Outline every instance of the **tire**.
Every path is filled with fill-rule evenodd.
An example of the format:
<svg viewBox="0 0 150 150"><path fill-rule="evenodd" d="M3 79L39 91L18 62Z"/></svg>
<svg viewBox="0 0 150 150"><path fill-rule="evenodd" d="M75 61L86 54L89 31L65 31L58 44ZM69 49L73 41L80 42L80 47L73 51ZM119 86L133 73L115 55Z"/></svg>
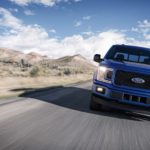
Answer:
<svg viewBox="0 0 150 150"><path fill-rule="evenodd" d="M90 108L92 110L102 110L102 105L96 102L95 99L98 98L93 95L91 95Z"/></svg>

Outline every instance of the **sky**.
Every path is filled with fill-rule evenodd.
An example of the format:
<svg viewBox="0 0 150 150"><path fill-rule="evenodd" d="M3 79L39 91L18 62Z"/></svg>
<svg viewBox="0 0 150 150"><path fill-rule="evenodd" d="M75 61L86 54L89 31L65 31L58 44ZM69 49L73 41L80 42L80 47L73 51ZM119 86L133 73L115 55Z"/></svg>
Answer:
<svg viewBox="0 0 150 150"><path fill-rule="evenodd" d="M150 4L150 0L79 0L0 0L0 47L4 48L8 48L24 52L24 53L35 52L39 53L43 55L47 55L51 58L58 58L63 56L70 55L80 54L89 59L91 59L96 52L104 56L108 49L114 44L124 44L142 46L146 47L150 47L150 15L149 17L150 10L149 8Z"/></svg>

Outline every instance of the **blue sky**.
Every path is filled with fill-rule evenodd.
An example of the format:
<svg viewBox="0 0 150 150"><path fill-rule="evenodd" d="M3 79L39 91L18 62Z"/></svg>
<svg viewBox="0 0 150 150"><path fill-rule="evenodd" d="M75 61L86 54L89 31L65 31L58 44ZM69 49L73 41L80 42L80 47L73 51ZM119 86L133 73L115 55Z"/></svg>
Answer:
<svg viewBox="0 0 150 150"><path fill-rule="evenodd" d="M91 58L91 55L98 52L104 55L107 49L113 44L131 44L143 46L150 47L150 21L149 11L150 1L146 0L86 0L16 0L2 0L0 3L0 44L4 47L12 48L26 52L34 51L42 54L46 54L52 57L59 57L65 55L72 55L78 53L80 53L88 58ZM33 44L29 43L33 40ZM98 49L103 49L101 51Z"/></svg>

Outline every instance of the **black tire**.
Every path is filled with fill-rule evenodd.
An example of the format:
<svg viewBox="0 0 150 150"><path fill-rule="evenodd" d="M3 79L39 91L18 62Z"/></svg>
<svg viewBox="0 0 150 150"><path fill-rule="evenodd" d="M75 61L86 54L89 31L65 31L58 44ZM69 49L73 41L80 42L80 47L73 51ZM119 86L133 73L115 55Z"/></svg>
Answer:
<svg viewBox="0 0 150 150"><path fill-rule="evenodd" d="M102 110L102 105L96 102L95 99L98 98L93 95L91 95L90 108L92 110Z"/></svg>

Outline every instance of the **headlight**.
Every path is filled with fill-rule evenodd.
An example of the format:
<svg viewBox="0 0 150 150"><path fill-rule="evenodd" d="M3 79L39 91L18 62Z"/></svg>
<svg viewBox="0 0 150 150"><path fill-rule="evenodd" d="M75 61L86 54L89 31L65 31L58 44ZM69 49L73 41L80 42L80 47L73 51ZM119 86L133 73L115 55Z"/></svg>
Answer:
<svg viewBox="0 0 150 150"><path fill-rule="evenodd" d="M114 72L112 68L109 68L102 66L101 65L98 69L97 74L97 80L108 83L111 83L113 78L113 72Z"/></svg>

